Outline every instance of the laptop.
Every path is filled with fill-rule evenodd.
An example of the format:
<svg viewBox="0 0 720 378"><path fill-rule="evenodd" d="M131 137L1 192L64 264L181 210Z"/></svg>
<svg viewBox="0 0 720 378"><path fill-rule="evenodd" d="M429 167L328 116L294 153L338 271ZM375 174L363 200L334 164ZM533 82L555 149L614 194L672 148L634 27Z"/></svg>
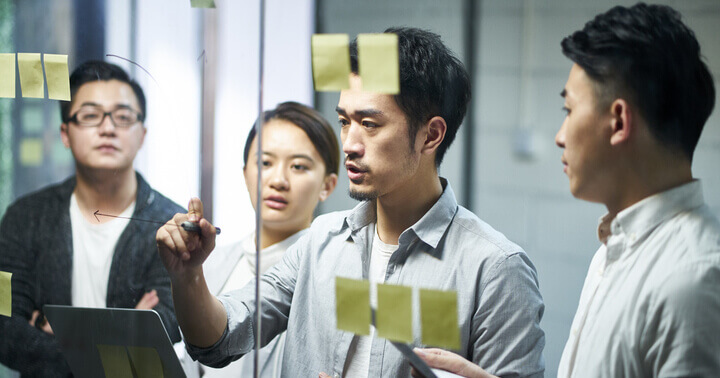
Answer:
<svg viewBox="0 0 720 378"><path fill-rule="evenodd" d="M63 353L75 377L105 377L106 373L103 363L116 371L111 375L116 375L119 355L121 363L130 360L132 375L139 377L147 376L148 367L162 370L162 377L186 377L164 326L158 313L152 310L119 309L115 308L88 308L54 305L45 305L43 309ZM161 366L156 366L158 358Z"/></svg>

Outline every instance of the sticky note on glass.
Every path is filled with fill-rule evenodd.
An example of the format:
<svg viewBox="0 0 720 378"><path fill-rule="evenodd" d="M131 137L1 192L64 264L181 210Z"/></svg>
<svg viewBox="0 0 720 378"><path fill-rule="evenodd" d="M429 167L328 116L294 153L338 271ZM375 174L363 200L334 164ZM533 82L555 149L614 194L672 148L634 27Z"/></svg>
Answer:
<svg viewBox="0 0 720 378"><path fill-rule="evenodd" d="M110 345L102 345L98 344L96 346L99 352L106 378L120 378L133 377L132 367L126 350L124 346Z"/></svg>
<svg viewBox="0 0 720 378"><path fill-rule="evenodd" d="M369 301L369 282L366 280L356 280L340 277L336 277L336 306L337 328L341 330L352 332L359 335L369 335L369 327L371 320L371 313Z"/></svg>
<svg viewBox="0 0 720 378"><path fill-rule="evenodd" d="M361 34L357 35L359 74L362 80L362 87L364 91L367 91L390 94L396 94L400 93L399 71L398 38L396 34L390 33L381 33L379 34Z"/></svg>
<svg viewBox="0 0 720 378"><path fill-rule="evenodd" d="M18 64L18 68L22 93L22 97L35 98L44 98L44 80L41 59L41 54L37 53L17 53Z"/></svg>
<svg viewBox="0 0 720 378"><path fill-rule="evenodd" d="M155 348L147 347L132 347L128 346L127 349L132 366L133 366L138 378L142 378L146 377L151 378L163 378L163 370L160 358Z"/></svg>
<svg viewBox="0 0 720 378"><path fill-rule="evenodd" d="M16 89L15 69L15 54L0 54L0 97L7 98L14 98Z"/></svg>
<svg viewBox="0 0 720 378"><path fill-rule="evenodd" d="M385 338L394 341L409 343L413 342L412 325L412 289L408 287L384 284L377 284L377 298L376 327L379 337Z"/></svg>
<svg viewBox="0 0 720 378"><path fill-rule="evenodd" d="M11 283L12 273L0 271L0 315L4 316L11 317L12 307L12 296Z"/></svg>
<svg viewBox="0 0 720 378"><path fill-rule="evenodd" d="M214 0L191 0L191 7L194 8L216 8Z"/></svg>
<svg viewBox="0 0 720 378"><path fill-rule="evenodd" d="M68 64L68 55L44 54L43 57L48 89L48 98L57 100L70 101L70 90Z"/></svg>
<svg viewBox="0 0 720 378"><path fill-rule="evenodd" d="M21 165L26 166L38 166L42 165L43 159L43 143L42 139L38 138L25 138L20 142L19 156Z"/></svg>
<svg viewBox="0 0 720 378"><path fill-rule="evenodd" d="M349 50L349 36L346 34L314 34L311 39L312 61L312 65L314 85L316 91L338 91L349 88L350 63Z"/></svg>
<svg viewBox="0 0 720 378"><path fill-rule="evenodd" d="M423 344L441 347L456 350L460 349L460 337L458 324L457 301L457 293L453 291L445 291L425 289L420 289L420 301L422 333L422 340Z"/></svg>

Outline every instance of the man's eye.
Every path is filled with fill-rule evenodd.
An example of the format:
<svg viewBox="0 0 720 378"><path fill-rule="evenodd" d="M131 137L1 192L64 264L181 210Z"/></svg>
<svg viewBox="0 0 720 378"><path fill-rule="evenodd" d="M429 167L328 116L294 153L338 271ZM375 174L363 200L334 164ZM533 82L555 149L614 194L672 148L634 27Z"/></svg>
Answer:
<svg viewBox="0 0 720 378"><path fill-rule="evenodd" d="M340 118L342 119L338 119L338 124L341 126L345 126L349 124L349 122L345 119Z"/></svg>
<svg viewBox="0 0 720 378"><path fill-rule="evenodd" d="M79 118L82 120L94 120L100 117L99 113L86 113L84 114L79 115Z"/></svg>
<svg viewBox="0 0 720 378"><path fill-rule="evenodd" d="M375 123L368 121L363 121L362 124L365 127L370 128L374 128L379 126Z"/></svg>

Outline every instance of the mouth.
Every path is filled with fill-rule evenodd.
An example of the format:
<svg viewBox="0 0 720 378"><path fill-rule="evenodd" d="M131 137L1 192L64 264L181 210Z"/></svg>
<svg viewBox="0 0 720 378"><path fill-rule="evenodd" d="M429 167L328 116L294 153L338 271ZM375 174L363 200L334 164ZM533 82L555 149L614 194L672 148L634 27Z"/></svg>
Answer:
<svg viewBox="0 0 720 378"><path fill-rule="evenodd" d="M346 168L349 178L353 183L358 184L361 182L368 170L362 168L355 164L351 163L346 163Z"/></svg>
<svg viewBox="0 0 720 378"><path fill-rule="evenodd" d="M288 206L288 202L284 197L275 195L276 196L269 196L263 199L264 204L268 207L272 209L281 210L287 207Z"/></svg>
<svg viewBox="0 0 720 378"><path fill-rule="evenodd" d="M97 145L96 149L102 152L112 152L120 150L112 144L103 144L98 146Z"/></svg>
<svg viewBox="0 0 720 378"><path fill-rule="evenodd" d="M561 161L563 165L563 172L567 174L568 164L564 158L562 158Z"/></svg>

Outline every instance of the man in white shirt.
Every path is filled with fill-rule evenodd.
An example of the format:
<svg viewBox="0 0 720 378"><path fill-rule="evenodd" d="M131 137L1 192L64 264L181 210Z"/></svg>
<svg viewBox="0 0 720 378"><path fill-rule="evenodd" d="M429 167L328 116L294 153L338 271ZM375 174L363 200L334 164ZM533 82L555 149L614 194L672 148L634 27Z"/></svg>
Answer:
<svg viewBox="0 0 720 378"><path fill-rule="evenodd" d="M641 3L630 8L616 7L596 18L562 41L563 53L574 62L562 94L567 115L556 137L556 144L564 149L562 159L572 194L579 199L605 204L609 213L600 219L598 236L602 244L592 261L559 368L559 377L720 377L720 223L704 202L700 182L692 177L691 166L693 153L705 123L712 111L715 99L713 79L701 56L700 47L692 31L683 24L678 13L667 6L649 6ZM467 363L448 352L426 353L426 359L431 365L471 376Z"/></svg>

